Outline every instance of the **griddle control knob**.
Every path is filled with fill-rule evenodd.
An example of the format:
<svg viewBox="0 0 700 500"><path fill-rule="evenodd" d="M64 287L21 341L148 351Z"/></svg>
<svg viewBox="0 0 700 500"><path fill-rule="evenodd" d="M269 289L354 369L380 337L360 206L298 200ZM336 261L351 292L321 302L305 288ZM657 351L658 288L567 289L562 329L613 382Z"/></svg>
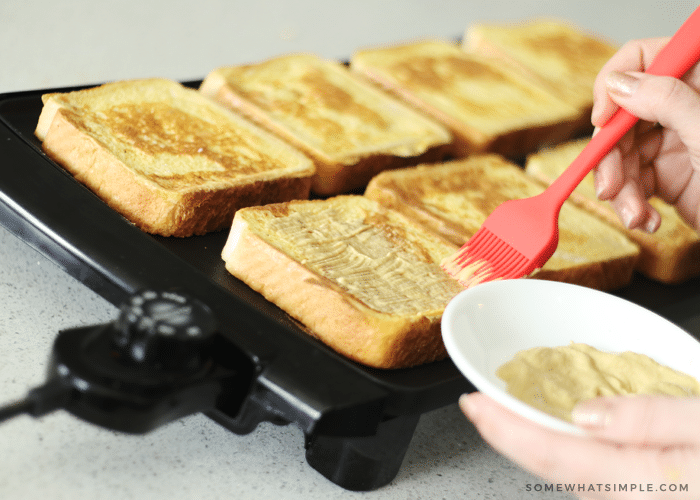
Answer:
<svg viewBox="0 0 700 500"><path fill-rule="evenodd" d="M133 296L122 306L119 317L115 323L114 342L119 352L129 362L158 369L175 370L191 370L200 368L205 358L205 351L210 344L216 329L216 321L212 312L204 303L185 294L168 291L146 290Z"/></svg>

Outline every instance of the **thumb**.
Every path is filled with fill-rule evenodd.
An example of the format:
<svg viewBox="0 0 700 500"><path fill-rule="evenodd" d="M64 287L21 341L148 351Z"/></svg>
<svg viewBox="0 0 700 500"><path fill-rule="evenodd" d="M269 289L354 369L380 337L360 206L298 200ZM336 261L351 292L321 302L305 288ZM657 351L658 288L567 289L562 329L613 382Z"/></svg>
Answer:
<svg viewBox="0 0 700 500"><path fill-rule="evenodd" d="M656 122L666 128L674 130L678 133L683 143L691 149L698 149L700 145L700 138L698 132L698 118L700 114L700 94L681 80L670 77L658 76L637 72L619 72L613 71L607 76L606 83L608 93L612 100L632 114L645 121Z"/></svg>
<svg viewBox="0 0 700 500"><path fill-rule="evenodd" d="M694 397L644 396L618 396L591 399L576 406L573 411L572 418L574 422L592 432L595 436L620 443L657 446L678 445L700 446L700 428L696 425L700 418L700 398Z"/></svg>

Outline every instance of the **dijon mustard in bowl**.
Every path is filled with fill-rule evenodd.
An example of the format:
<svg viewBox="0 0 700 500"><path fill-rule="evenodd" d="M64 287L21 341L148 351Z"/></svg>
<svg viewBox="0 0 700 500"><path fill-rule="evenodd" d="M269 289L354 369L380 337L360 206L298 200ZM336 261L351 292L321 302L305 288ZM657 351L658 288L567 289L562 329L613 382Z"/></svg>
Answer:
<svg viewBox="0 0 700 500"><path fill-rule="evenodd" d="M576 403L593 397L610 395L661 394L680 397L700 395L700 342L678 326L652 311L611 294L576 285L535 279L520 279L488 282L463 291L448 304L442 317L442 336L449 355L457 367L476 388L518 414L554 430L576 434L584 432L570 421L570 411Z"/></svg>

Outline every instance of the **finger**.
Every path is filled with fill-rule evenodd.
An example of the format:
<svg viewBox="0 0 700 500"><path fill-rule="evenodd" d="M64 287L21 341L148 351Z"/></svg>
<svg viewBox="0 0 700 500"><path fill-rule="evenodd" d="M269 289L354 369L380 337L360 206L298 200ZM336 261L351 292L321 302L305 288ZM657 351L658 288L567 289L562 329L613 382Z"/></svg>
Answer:
<svg viewBox="0 0 700 500"><path fill-rule="evenodd" d="M646 232L653 232L657 230L660 224L661 219L659 214L651 205L647 199L638 180L634 179L628 179L615 197L610 200L611 205L619 217L625 227L629 229L640 229Z"/></svg>
<svg viewBox="0 0 700 500"><path fill-rule="evenodd" d="M658 157L662 141L662 129L647 122L641 122L637 129L634 149L636 154L635 165L638 177L637 182L644 200L646 219L638 226L649 233L655 232L661 226L661 215L648 200L652 197L658 195L659 183L656 168L654 164Z"/></svg>
<svg viewBox="0 0 700 500"><path fill-rule="evenodd" d="M664 141L674 142L675 146L661 145L663 153L655 163L657 170L657 191L662 198L676 207L683 218L694 227L699 227L700 221L698 214L700 203L700 180L698 172L692 164L700 160L700 134L697 127L697 118L700 114L700 94L686 83L677 79L633 73L635 74L618 75L609 81L616 90L610 94L618 103L643 120L656 121L668 130L664 135Z"/></svg>
<svg viewBox="0 0 700 500"><path fill-rule="evenodd" d="M572 413L573 422L584 427L597 437L608 439L620 443L628 443L640 445L665 446L678 444L685 445L691 444L700 447L700 430L696 424L700 419L700 398L691 397L638 396L634 397L612 397L598 398L579 404Z"/></svg>
<svg viewBox="0 0 700 500"><path fill-rule="evenodd" d="M698 193L700 193L700 175L697 170L692 170L690 178L685 188L674 204L678 212L684 219L687 223L697 231L700 231L700 205L698 202Z"/></svg>
<svg viewBox="0 0 700 500"><path fill-rule="evenodd" d="M654 170L650 165L639 166L640 152L635 149L633 138L634 134L630 132L603 158L594 171L595 186L598 198L605 201L609 200L612 207L625 226L630 229L639 228L649 233L653 233L660 227L661 217L657 210L648 202L648 198L655 193L656 185L656 178Z"/></svg>
<svg viewBox="0 0 700 500"><path fill-rule="evenodd" d="M553 431L533 423L507 409L481 393L473 393L460 398L460 407L486 441L497 451L531 472L554 482L567 480L570 476L573 464L567 458L563 464L558 457L558 450L569 449L573 452L582 440L574 436Z"/></svg>
<svg viewBox="0 0 700 500"><path fill-rule="evenodd" d="M640 166L639 183L642 190L644 196L648 199L656 194L656 177L654 169L652 165L648 164L644 165L644 164Z"/></svg>
<svg viewBox="0 0 700 500"><path fill-rule="evenodd" d="M697 128L697 118L700 114L700 94L684 82L674 78L650 75L633 72L626 73L612 73L608 75L607 83L610 97L619 105L642 120L657 122L662 126L677 132L681 140L689 150L700 151L700 135Z"/></svg>
<svg viewBox="0 0 700 500"><path fill-rule="evenodd" d="M576 490L572 493L598 498L630 498L635 492L630 490L631 485L654 485L657 489L661 485L672 483L690 484L686 494L695 495L700 487L700 451L694 447L638 447L633 445L621 446L604 440L560 433L542 427L515 414L484 395L474 393L460 400L460 405L484 438L494 449L529 471L555 484L570 485L627 485L625 491ZM684 498L683 493L673 492L664 497L664 492L655 491L654 498Z"/></svg>
<svg viewBox="0 0 700 500"><path fill-rule="evenodd" d="M594 83L594 104L591 117L594 126L601 126L608 121L618 108L617 104L609 97L606 82L608 74L612 71L624 72L629 71L644 71L649 65L658 52L664 47L670 38L665 37L645 40L636 40L625 43L620 49L601 69Z"/></svg>
<svg viewBox="0 0 700 500"><path fill-rule="evenodd" d="M642 230L648 233L655 233L659 228L661 224L662 220L661 214L649 203L647 201L647 213L646 220L638 227Z"/></svg>
<svg viewBox="0 0 700 500"><path fill-rule="evenodd" d="M695 64L682 78L683 81L696 90L700 90L700 64Z"/></svg>
<svg viewBox="0 0 700 500"><path fill-rule="evenodd" d="M599 162L594 171L595 188L598 198L604 201L614 198L618 194L625 182L625 177L623 172L622 163L623 154L622 151L622 144L618 144L612 148L610 152ZM621 142L627 139L623 138Z"/></svg>
<svg viewBox="0 0 700 500"><path fill-rule="evenodd" d="M636 141L640 165L649 165L658 158L663 142L665 131L657 124L653 124L646 122L640 122L640 126L643 123L646 125L644 128L638 127Z"/></svg>
<svg viewBox="0 0 700 500"><path fill-rule="evenodd" d="M654 139L649 139L647 152L646 147L640 151L640 161L645 162L650 161L649 165L654 171L653 181L655 184L654 193L667 203L674 206L687 223L696 229L700 228L700 219L698 215L698 209L700 205L700 181L697 177L700 173L694 166L694 160L690 155L688 149L674 131L663 131L658 142L658 151L654 151Z"/></svg>

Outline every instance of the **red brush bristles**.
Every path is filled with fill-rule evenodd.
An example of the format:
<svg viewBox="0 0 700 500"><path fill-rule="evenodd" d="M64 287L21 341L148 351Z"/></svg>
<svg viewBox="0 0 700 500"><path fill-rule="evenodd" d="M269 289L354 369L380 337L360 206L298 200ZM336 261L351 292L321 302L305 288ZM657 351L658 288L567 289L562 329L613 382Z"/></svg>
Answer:
<svg viewBox="0 0 700 500"><path fill-rule="evenodd" d="M532 264L530 260L486 229L482 227L458 252L444 260L441 264L442 268L467 288L472 287L480 283L500 279L516 278L528 274L535 269L529 269Z"/></svg>

